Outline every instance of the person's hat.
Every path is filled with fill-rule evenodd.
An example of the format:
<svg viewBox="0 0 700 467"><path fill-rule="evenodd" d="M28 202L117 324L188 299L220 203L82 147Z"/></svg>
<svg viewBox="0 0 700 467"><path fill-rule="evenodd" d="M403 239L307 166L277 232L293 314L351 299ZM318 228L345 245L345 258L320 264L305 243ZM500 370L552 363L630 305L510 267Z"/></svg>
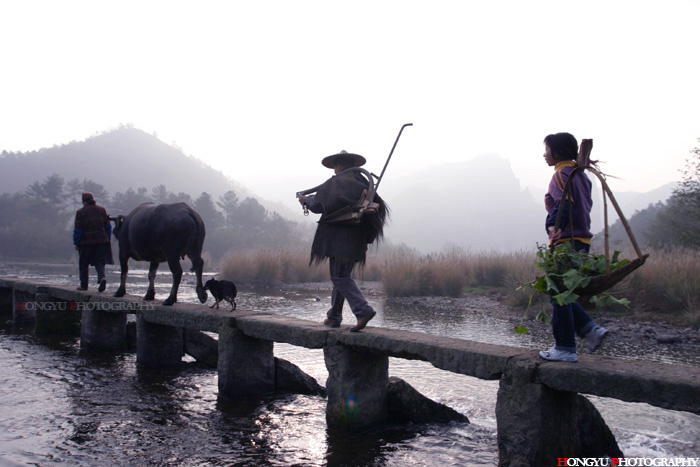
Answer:
<svg viewBox="0 0 700 467"><path fill-rule="evenodd" d="M328 168L334 168L334 167L339 159L345 159L351 161L351 164L342 164L345 165L350 165L356 167L360 167L366 163L366 159L362 156L357 154L349 153L343 150L336 154L325 157L322 161L323 165Z"/></svg>
<svg viewBox="0 0 700 467"><path fill-rule="evenodd" d="M84 202L88 202L95 201L94 195L90 192L86 192L82 193L82 201Z"/></svg>

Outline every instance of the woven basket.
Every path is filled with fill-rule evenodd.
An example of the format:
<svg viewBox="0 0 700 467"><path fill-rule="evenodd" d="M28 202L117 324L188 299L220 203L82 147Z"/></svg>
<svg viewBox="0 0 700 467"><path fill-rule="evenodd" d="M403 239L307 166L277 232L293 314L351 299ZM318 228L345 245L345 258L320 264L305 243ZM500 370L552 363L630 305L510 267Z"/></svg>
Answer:
<svg viewBox="0 0 700 467"><path fill-rule="evenodd" d="M599 294L608 290L621 281L631 273L643 265L649 255L647 254L637 258L622 266L608 273L592 277L590 282L586 287L573 290L579 297L578 302L586 309L590 309L596 307L588 300L595 295Z"/></svg>

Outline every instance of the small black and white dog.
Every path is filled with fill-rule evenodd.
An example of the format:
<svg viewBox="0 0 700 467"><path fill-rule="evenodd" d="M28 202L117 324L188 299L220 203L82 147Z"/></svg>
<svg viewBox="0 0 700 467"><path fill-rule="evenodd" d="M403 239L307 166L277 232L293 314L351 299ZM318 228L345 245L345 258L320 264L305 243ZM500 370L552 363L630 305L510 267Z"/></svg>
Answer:
<svg viewBox="0 0 700 467"><path fill-rule="evenodd" d="M237 295L237 290L234 282L227 280L217 280L213 278L205 282L204 291L209 290L216 301L210 308L219 308L219 303L224 300L229 302L232 307L232 311L237 309L235 299Z"/></svg>

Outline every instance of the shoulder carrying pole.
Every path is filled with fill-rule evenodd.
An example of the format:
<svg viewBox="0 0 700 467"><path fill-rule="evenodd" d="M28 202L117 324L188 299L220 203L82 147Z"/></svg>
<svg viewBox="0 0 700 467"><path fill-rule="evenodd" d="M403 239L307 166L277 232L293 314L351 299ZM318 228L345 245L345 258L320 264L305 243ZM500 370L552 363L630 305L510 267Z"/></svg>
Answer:
<svg viewBox="0 0 700 467"><path fill-rule="evenodd" d="M401 128L392 148L390 153L380 174L378 178L376 175L372 174L377 180L375 187L375 193L383 177L397 144L405 127L414 125L411 123L405 123Z"/></svg>

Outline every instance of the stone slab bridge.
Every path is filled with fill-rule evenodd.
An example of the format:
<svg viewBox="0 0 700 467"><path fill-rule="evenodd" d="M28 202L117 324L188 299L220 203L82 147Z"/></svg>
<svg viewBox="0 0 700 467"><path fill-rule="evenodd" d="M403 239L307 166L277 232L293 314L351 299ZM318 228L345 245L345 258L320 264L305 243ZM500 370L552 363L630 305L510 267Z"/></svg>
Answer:
<svg viewBox="0 0 700 467"><path fill-rule="evenodd" d="M204 305L180 303L167 307L132 296L117 298L104 294L76 291L74 287L60 286L0 276L0 309L13 313L15 322L32 320L37 333L57 333L71 327L79 329L81 349L126 350L128 313L136 315L137 364L153 367L179 364L182 358L186 331L206 331L218 334L218 381L219 397L236 399L273 392L275 383L274 342L312 349L323 349L328 372L326 420L329 426L353 432L381 425L387 421L388 357L427 361L439 369L486 380L500 380L496 409L499 466L557 465L556 459L562 457L621 456L614 439L597 411L581 394L588 394L700 414L700 367L626 360L582 354L578 363L544 362L531 350L385 328L370 327L358 333L350 333L347 327L333 329L316 322L240 309L234 312L213 310Z"/></svg>

